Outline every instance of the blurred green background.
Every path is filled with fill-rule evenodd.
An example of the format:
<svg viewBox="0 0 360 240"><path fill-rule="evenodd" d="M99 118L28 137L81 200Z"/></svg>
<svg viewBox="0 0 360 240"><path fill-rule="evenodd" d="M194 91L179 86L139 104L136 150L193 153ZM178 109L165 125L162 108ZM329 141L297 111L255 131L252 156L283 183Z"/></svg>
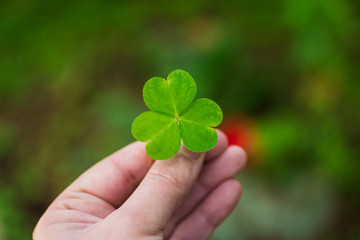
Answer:
<svg viewBox="0 0 360 240"><path fill-rule="evenodd" d="M169 72L178 68L187 70L198 83L197 97L211 97L224 109L225 117L222 127L229 135L230 141L243 146L249 153L249 165L239 177L244 189L243 198L233 214L216 232L212 239L360 239L360 56L360 0L280 0L234 1L226 0L214 2L201 0L149 1L104 1L98 0L76 1L36 1L2 0L0 4L0 240L28 239L38 219L53 199L81 173L102 158L133 141L130 130L133 119L145 109L141 96L143 84L152 76L166 77Z"/></svg>

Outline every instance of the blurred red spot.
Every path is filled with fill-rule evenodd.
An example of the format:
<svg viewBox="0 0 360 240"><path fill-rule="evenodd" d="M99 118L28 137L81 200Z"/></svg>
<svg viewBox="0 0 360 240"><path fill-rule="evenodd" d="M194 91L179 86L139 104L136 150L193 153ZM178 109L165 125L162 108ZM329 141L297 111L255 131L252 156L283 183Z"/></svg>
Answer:
<svg viewBox="0 0 360 240"><path fill-rule="evenodd" d="M237 145L242 147L247 153L249 158L248 160L248 164L253 166L259 164L259 150L258 145L259 147L258 135L256 130L256 126L254 120L250 117L244 115L238 114L232 114L230 115L225 115L223 123L220 127L224 132L227 136L230 145Z"/></svg>

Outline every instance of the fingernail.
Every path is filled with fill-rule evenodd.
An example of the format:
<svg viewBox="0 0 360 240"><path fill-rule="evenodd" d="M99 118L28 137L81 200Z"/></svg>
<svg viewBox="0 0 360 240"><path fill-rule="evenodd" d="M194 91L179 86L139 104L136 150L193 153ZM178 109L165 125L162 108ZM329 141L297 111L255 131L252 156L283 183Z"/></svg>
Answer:
<svg viewBox="0 0 360 240"><path fill-rule="evenodd" d="M196 160L200 159L204 154L205 153L199 152L194 152L189 150L183 145L182 145L179 152L183 155L191 159Z"/></svg>

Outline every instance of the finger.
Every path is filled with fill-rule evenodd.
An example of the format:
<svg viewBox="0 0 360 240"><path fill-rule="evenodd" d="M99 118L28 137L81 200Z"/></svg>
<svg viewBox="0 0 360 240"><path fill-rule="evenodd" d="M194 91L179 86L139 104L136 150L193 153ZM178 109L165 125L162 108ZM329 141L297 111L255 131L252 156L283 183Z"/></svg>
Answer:
<svg viewBox="0 0 360 240"><path fill-rule="evenodd" d="M205 239L209 239L216 228L219 224L225 220L235 207L240 197L241 193L241 186L239 182L233 179L229 179L224 182L220 185L196 208L194 212L190 215L179 225L170 239L195 239L200 240Z"/></svg>
<svg viewBox="0 0 360 240"><path fill-rule="evenodd" d="M74 209L82 211L102 217L107 215L122 204L128 198L138 185L152 165L153 161L147 155L145 151L145 143L135 142L118 151L101 161L84 173L76 180L56 199L52 205L57 207L62 206L68 209Z"/></svg>
<svg viewBox="0 0 360 240"><path fill-rule="evenodd" d="M243 149L237 146L233 145L226 149L221 156L205 165L199 177L194 186L186 198L178 208L177 208L168 224L167 225L164 234L165 237L170 236L175 227L184 218L214 189L222 182L227 179L234 177L245 166L246 162L246 154Z"/></svg>
<svg viewBox="0 0 360 240"><path fill-rule="evenodd" d="M216 129L218 136L218 141L215 147L209 151L207 153L206 151L205 161L209 161L217 157L223 153L226 149L228 145L228 140L224 132L223 133L220 129Z"/></svg>
<svg viewBox="0 0 360 240"><path fill-rule="evenodd" d="M111 222L118 222L124 219L135 228L140 230L145 235L153 235L162 233L168 220L175 209L193 185L201 169L204 159L205 153L197 154L193 157L194 153L190 152L183 147L178 154L172 158L165 161L159 161L155 162L139 186L121 208L116 211L107 218Z"/></svg>
<svg viewBox="0 0 360 240"><path fill-rule="evenodd" d="M70 190L74 192L83 192L91 194L102 199L115 207L119 207L129 196L135 189L140 182L142 180L154 161L149 158L145 150L145 143L135 142L109 156L95 165L83 174L72 184L68 188L64 193L68 193ZM227 139L223 131L217 130L219 139L217 145L207 153L209 159L222 153L227 145Z"/></svg>
<svg viewBox="0 0 360 240"><path fill-rule="evenodd" d="M104 218L121 205L132 193L149 170L154 161L149 158L145 150L145 143L135 142L109 156L95 165L84 173L59 196L49 208L53 207L78 210L99 217ZM219 141L215 148L210 151L210 157L215 156L221 153L227 144L226 136L221 131L217 130L219 135Z"/></svg>

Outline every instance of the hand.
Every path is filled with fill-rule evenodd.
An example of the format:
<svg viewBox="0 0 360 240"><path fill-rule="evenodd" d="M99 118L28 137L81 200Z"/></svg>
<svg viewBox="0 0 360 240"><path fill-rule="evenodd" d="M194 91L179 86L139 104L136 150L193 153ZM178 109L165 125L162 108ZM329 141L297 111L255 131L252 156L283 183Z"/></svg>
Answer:
<svg viewBox="0 0 360 240"><path fill-rule="evenodd" d="M228 216L236 205L241 194L241 186L233 177L242 169L246 161L246 155L240 147L228 145L226 138L222 132L218 131L219 141L213 149L199 155L182 148L176 156L166 161L153 161L146 155L144 143L136 142L129 145L101 161L84 173L55 199L38 222L33 234L34 240L71 240L76 239L83 240L147 239L208 239L212 234L217 226Z"/></svg>

